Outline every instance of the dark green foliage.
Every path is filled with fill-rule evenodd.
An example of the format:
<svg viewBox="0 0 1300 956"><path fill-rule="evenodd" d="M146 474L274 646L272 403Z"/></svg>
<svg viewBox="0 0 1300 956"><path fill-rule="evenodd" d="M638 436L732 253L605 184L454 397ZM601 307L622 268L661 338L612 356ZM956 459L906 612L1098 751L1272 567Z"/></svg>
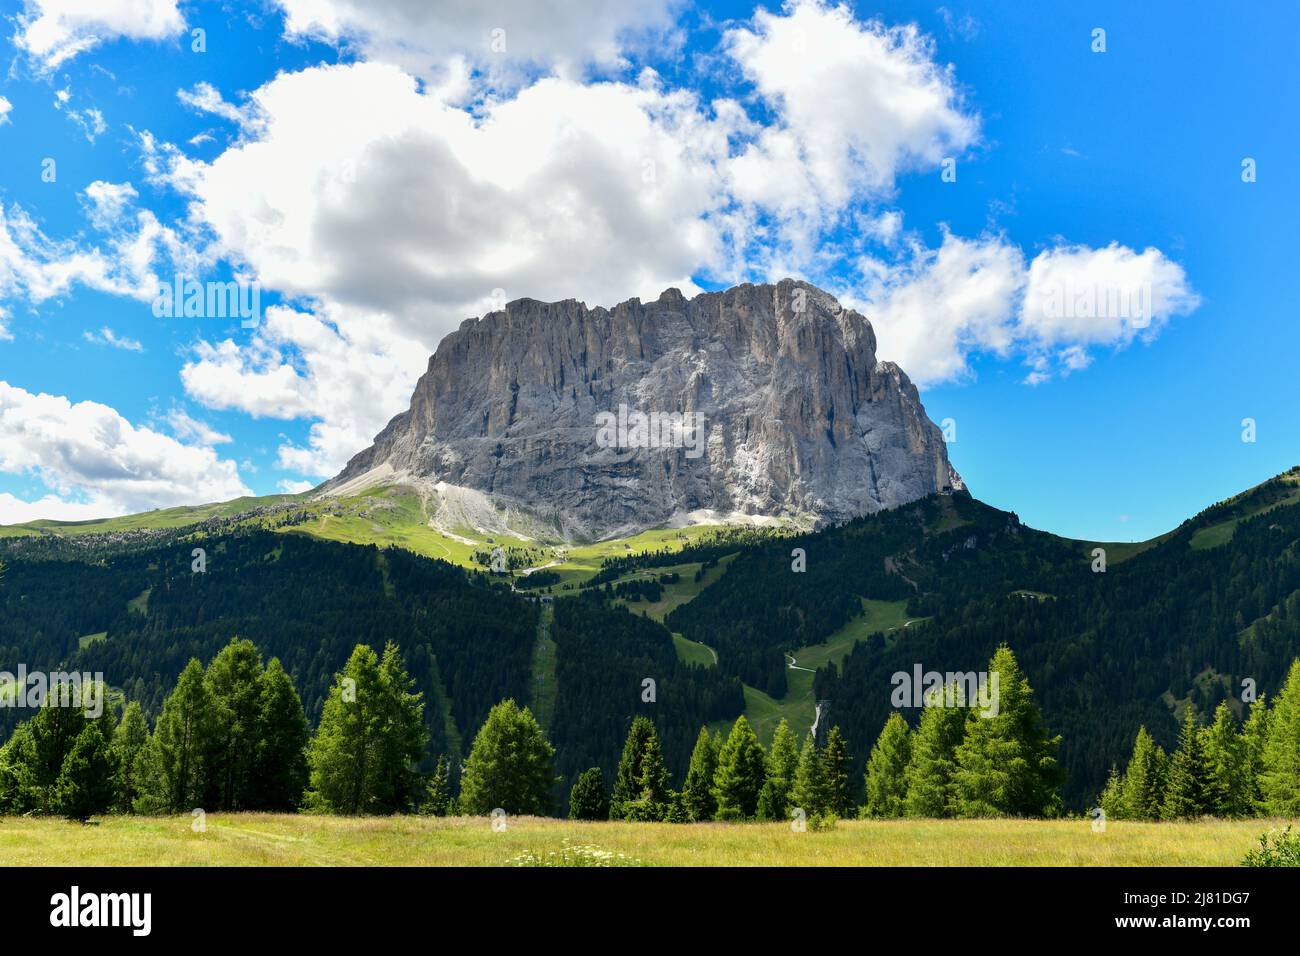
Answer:
<svg viewBox="0 0 1300 956"><path fill-rule="evenodd" d="M100 720L88 720L66 757L54 791L53 811L74 820L84 821L93 815L107 812L113 805L116 795L114 784L115 770L109 743L104 736L104 722Z"/></svg>
<svg viewBox="0 0 1300 956"><path fill-rule="evenodd" d="M208 790L209 770L208 763L217 739L216 715L199 660L192 659L181 674L176 687L165 701L145 759L147 768L141 809L164 812L181 812L203 807Z"/></svg>
<svg viewBox="0 0 1300 956"><path fill-rule="evenodd" d="M1154 820L1160 819L1166 796L1169 761L1164 751L1154 740L1144 727L1140 727L1134 745L1133 752L1122 779L1122 788L1118 813L1107 812L1117 819Z"/></svg>
<svg viewBox="0 0 1300 956"><path fill-rule="evenodd" d="M702 727L697 738L690 760L682 791L682 798L688 818L694 821L705 821L713 819L716 811L716 801L712 792L713 781L716 771L719 746L706 727Z"/></svg>
<svg viewBox="0 0 1300 956"><path fill-rule="evenodd" d="M1204 737L1197 723L1194 711L1188 707L1179 738L1179 746L1170 761L1165 798L1161 812L1163 819L1187 819L1208 813L1210 805L1210 769L1204 749Z"/></svg>
<svg viewBox="0 0 1300 956"><path fill-rule="evenodd" d="M671 798L668 775L654 724L647 717L637 717L632 720L619 763L609 813L611 819L663 820L668 811Z"/></svg>
<svg viewBox="0 0 1300 956"><path fill-rule="evenodd" d="M714 669L689 665L678 658L670 633L657 622L631 614L623 608L608 605L595 596L557 599L553 632L557 647L556 677L559 691L551 724L552 738L557 750L557 766L569 786L587 767L600 766L608 779L615 780L614 806L621 800L616 765L633 717L652 719L668 771L675 780L683 779L699 726L722 718L733 719L745 708L741 682ZM655 680L655 701L643 700L645 678Z"/></svg>
<svg viewBox="0 0 1300 956"><path fill-rule="evenodd" d="M1249 815L1252 811L1244 743L1228 703L1224 700L1216 710L1214 721L1202 734L1208 774L1206 800L1207 812L1213 816L1229 818Z"/></svg>
<svg viewBox="0 0 1300 956"><path fill-rule="evenodd" d="M719 754L713 789L716 802L716 818L720 820L744 820L753 818L757 814L758 800L766 779L766 754L745 717L738 717Z"/></svg>
<svg viewBox="0 0 1300 956"><path fill-rule="evenodd" d="M801 810L806 819L813 819L826 811L827 805L821 763L821 754L816 746L813 736L809 734L801 749L793 785L788 802L790 810Z"/></svg>
<svg viewBox="0 0 1300 956"><path fill-rule="evenodd" d="M441 817L449 815L452 807L450 768L445 755L440 755L428 782L424 801L421 808L424 814Z"/></svg>
<svg viewBox="0 0 1300 956"><path fill-rule="evenodd" d="M759 799L757 813L759 818L765 820L782 820L788 817L790 795L797 771L799 758L798 740L783 717L774 733L773 743L768 755L767 777Z"/></svg>
<svg viewBox="0 0 1300 956"><path fill-rule="evenodd" d="M852 817L854 804L851 781L851 758L841 730L838 725L831 728L820 761L822 781L821 788L825 802L825 810L840 818Z"/></svg>
<svg viewBox="0 0 1300 956"><path fill-rule="evenodd" d="M579 820L603 820L609 818L609 800L605 789L602 771L597 767L593 767L581 774L571 790L569 804L569 818Z"/></svg>
<svg viewBox="0 0 1300 956"><path fill-rule="evenodd" d="M547 814L551 808L551 791L556 779L552 767L554 752L529 708L520 708L512 698L493 707L475 739L461 779L460 812L473 815L486 815L499 808L510 814Z"/></svg>

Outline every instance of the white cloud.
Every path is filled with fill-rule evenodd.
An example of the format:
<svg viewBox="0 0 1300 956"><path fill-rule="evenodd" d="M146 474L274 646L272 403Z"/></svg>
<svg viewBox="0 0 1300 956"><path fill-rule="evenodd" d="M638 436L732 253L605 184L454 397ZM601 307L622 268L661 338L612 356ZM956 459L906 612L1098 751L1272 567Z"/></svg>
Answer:
<svg viewBox="0 0 1300 956"><path fill-rule="evenodd" d="M312 482L303 480L299 481L291 480L282 480L277 483L278 488L282 493L289 494L300 494L310 490L316 485Z"/></svg>
<svg viewBox="0 0 1300 956"><path fill-rule="evenodd" d="M206 423L190 416L186 410L179 406L174 406L167 412L166 421L176 438L180 441L205 446L230 443L234 440L230 435L218 431Z"/></svg>
<svg viewBox="0 0 1300 956"><path fill-rule="evenodd" d="M499 70L511 64L534 64L545 67L576 68L588 63L616 64L626 44L649 35L661 35L669 29L674 0L566 0L562 3L539 3L535 0L442 0L436 4L423 0L277 0L285 13L285 33L291 36L307 36L359 46L366 59L393 63L422 76L463 68L466 61L480 69Z"/></svg>
<svg viewBox="0 0 1300 956"><path fill-rule="evenodd" d="M12 103L6 98L0 95L0 127L10 122L9 114L12 112Z"/></svg>
<svg viewBox="0 0 1300 956"><path fill-rule="evenodd" d="M703 115L693 94L663 91L653 84L585 84L547 78L508 98L490 102L479 117L419 92L413 79L390 65L360 64L318 68L279 77L252 94L254 136L227 150L208 164L154 151L179 188L193 195L195 217L212 230L226 253L247 263L264 287L395 316L408 333L433 342L465 317L480 314L497 288L509 297L582 298L594 304L657 294L670 284L692 289L690 276L702 267L725 261L722 224L709 217L726 201L721 164L727 152L726 130Z"/></svg>
<svg viewBox="0 0 1300 956"><path fill-rule="evenodd" d="M188 90L178 90L177 95L181 103L198 112L213 114L241 126L248 120L242 109L226 101L212 84L207 82L199 82Z"/></svg>
<svg viewBox="0 0 1300 956"><path fill-rule="evenodd" d="M17 30L13 39L16 47L30 55L42 70L48 72L75 56L102 43L121 38L136 40L161 40L178 34L186 26L176 0L25 0L25 11L16 17Z"/></svg>
<svg viewBox="0 0 1300 956"><path fill-rule="evenodd" d="M938 250L913 245L908 261L893 264L871 263L877 270L867 279L864 310L875 328L881 357L897 362L916 383L927 384L962 378L968 373L967 359L972 352L983 351L1006 355L1014 340L1014 317L1017 298L1024 283L1024 258L1019 248L999 237L965 239L946 232Z"/></svg>
<svg viewBox="0 0 1300 956"><path fill-rule="evenodd" d="M1114 243L1102 249L1063 244L1039 253L1028 266L1020 249L1000 235L965 240L946 231L938 250L913 244L907 259L893 264L864 259L862 307L876 328L881 356L897 362L921 385L967 378L970 358L977 353L1022 357L1030 370L1024 381L1035 385L1089 366L1093 347L1124 348L1138 338L1151 339L1173 316L1192 312L1200 302L1180 266L1152 247L1141 253Z"/></svg>
<svg viewBox="0 0 1300 956"><path fill-rule="evenodd" d="M902 171L934 167L944 158L958 155L978 140L979 118L966 110L951 70L935 63L932 42L913 25L888 27L877 21L856 21L848 6L830 6L818 0L793 0L781 16L759 9L750 26L731 29L726 35L727 48L764 101L777 113L778 121L765 129L733 164L733 187L739 199L776 209L785 221L804 220L804 230L816 229L858 195L888 192Z"/></svg>
<svg viewBox="0 0 1300 956"><path fill-rule="evenodd" d="M188 395L210 408L239 410L255 416L285 419L315 418L305 447L287 441L278 448L278 468L322 478L333 474L396 414L407 406L416 381L426 366L431 344L405 337L390 319L378 314L350 314L338 309L329 317L273 306L251 345L242 347L230 339L217 343L201 342L180 373Z"/></svg>
<svg viewBox="0 0 1300 956"><path fill-rule="evenodd" d="M234 462L220 459L211 448L188 445L145 427L134 426L112 408L92 401L72 402L61 396L34 394L0 381L0 471L37 476L52 492L38 501L24 501L9 494L0 495L0 522L26 521L38 517L81 517L115 515L180 504L223 500L250 493L240 478Z"/></svg>
<svg viewBox="0 0 1300 956"><path fill-rule="evenodd" d="M100 344L123 350L139 352L143 351L143 345L137 340L122 336L118 336L109 326L104 326L97 332L87 331L83 332L83 339L93 344Z"/></svg>

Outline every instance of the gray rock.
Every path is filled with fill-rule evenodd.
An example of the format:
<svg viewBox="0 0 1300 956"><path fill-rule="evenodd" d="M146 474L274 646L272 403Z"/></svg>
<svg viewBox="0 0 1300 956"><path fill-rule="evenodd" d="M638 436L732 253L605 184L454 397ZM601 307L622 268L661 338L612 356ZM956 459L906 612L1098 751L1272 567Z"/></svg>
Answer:
<svg viewBox="0 0 1300 956"><path fill-rule="evenodd" d="M468 320L441 341L409 405L324 488L336 494L381 481L419 483L445 500L459 494L543 523L566 541L600 539L693 520L789 519L806 525L840 521L964 485L949 464L941 431L927 418L915 388L900 367L876 360L874 332L868 320L812 285L787 279L775 285L746 285L689 299L673 288L651 303L633 299L611 308L589 308L573 299L549 304L523 298L479 319ZM703 416L702 433L660 433L658 444L633 429L623 447L606 447L612 431L598 428L623 407L632 412Z"/></svg>

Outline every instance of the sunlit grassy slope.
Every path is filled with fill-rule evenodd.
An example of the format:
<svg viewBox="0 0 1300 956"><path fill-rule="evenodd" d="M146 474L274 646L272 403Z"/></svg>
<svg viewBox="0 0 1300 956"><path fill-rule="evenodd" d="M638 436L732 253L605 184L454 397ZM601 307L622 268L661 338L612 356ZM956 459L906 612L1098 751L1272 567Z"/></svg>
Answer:
<svg viewBox="0 0 1300 956"><path fill-rule="evenodd" d="M1069 866L1234 865L1255 845L1258 834L1284 821L1204 821L1192 823L1110 823L1104 832L1094 832L1087 820L850 821L823 832L794 832L789 824L673 824L586 822L533 818L508 818L505 831L494 831L487 818L343 818L303 815L207 814L204 832L194 832L192 817L107 817L86 826L50 818L0 818L0 855L8 866L171 865L216 866L373 866L396 865L501 866L528 852L543 855L570 843L593 844L649 866L838 866L1065 865Z"/></svg>

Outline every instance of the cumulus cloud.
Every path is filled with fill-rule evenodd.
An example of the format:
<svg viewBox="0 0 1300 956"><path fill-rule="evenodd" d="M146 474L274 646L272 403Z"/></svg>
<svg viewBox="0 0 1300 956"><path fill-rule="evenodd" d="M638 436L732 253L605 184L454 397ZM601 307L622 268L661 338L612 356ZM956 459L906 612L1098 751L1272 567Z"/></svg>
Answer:
<svg viewBox="0 0 1300 956"><path fill-rule="evenodd" d="M625 45L647 35L663 35L671 26L671 13L678 4L675 0L567 0L563 3L539 3L534 0L444 0L435 4L422 0L277 0L285 12L285 32L291 36L305 36L358 46L366 59L393 63L422 76L464 68L455 64L468 63L479 69L501 68L510 64L533 64L545 67L577 68L589 63L617 64Z"/></svg>
<svg viewBox="0 0 1300 956"><path fill-rule="evenodd" d="M888 27L877 21L856 21L848 6L830 6L817 0L794 0L781 16L759 9L750 25L731 29L726 35L727 49L776 117L734 163L734 187L738 198L775 209L786 219L804 218L815 224L838 213L852 197L890 190L900 172L935 166L944 158L957 156L978 140L979 118L965 109L952 69L935 63L933 43L913 25Z"/></svg>
<svg viewBox="0 0 1300 956"><path fill-rule="evenodd" d="M92 401L73 402L62 396L34 394L0 380L0 472L35 475L52 493L38 501L25 501L10 494L0 495L0 522L9 523L40 517L81 517L115 515L190 502L222 500L251 493L241 480L234 462L220 459L211 448L189 445L145 427L134 426L111 407Z"/></svg>
<svg viewBox="0 0 1300 956"><path fill-rule="evenodd" d="M324 315L273 306L251 345L243 346L229 339L216 343L200 342L180 373L188 395L210 408L239 410L254 416L284 419L315 418L305 446L286 441L278 449L277 466L288 471L323 478L333 474L396 414L407 406L416 381L425 368L431 345L405 337L387 317L377 314L344 314L339 309Z"/></svg>
<svg viewBox="0 0 1300 956"><path fill-rule="evenodd" d="M12 112L12 103L6 98L0 95L0 127L10 122L9 114Z"/></svg>
<svg viewBox="0 0 1300 956"><path fill-rule="evenodd" d="M1028 265L1020 249L998 234L968 240L945 231L940 248L930 249L913 242L908 258L894 264L866 259L860 302L877 330L881 356L896 361L921 385L967 378L970 356L979 353L1021 357L1030 370L1024 381L1032 385L1088 367L1095 347L1125 348L1136 339L1151 339L1172 317L1193 311L1200 301L1181 266L1153 247L1140 253L1116 243L1100 249L1064 243L1042 251Z"/></svg>
<svg viewBox="0 0 1300 956"><path fill-rule="evenodd" d="M173 406L166 415L166 421L174 436L180 441L205 446L231 443L233 440L231 436L216 430L206 423L192 417L183 407Z"/></svg>
<svg viewBox="0 0 1300 956"><path fill-rule="evenodd" d="M17 29L13 39L14 45L29 55L43 71L50 71L77 55L102 43L121 38L136 40L160 40L177 35L186 25L178 7L178 0L95 0L91 3L80 0L25 0L25 10L16 17Z"/></svg>

